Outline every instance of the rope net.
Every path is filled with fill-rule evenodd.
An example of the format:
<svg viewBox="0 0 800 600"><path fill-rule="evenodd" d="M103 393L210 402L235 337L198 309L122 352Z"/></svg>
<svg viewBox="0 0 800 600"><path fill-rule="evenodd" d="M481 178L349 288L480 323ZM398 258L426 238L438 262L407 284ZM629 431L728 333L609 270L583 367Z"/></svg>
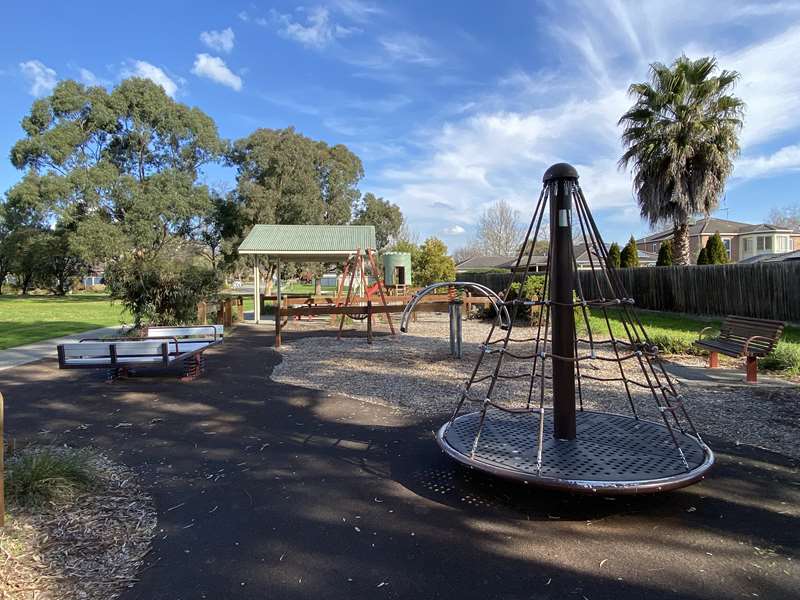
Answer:
<svg viewBox="0 0 800 600"><path fill-rule="evenodd" d="M482 350L446 427L450 428L464 410L479 407L479 420L471 442L471 458L479 452L484 426L491 411L500 411L509 417L538 419L536 470L541 472L543 465L543 442L545 438L545 415L553 409L553 364L570 361L574 366L577 410L583 412L586 398L602 412L628 416L638 420L663 423L672 439L674 456L679 457L687 472L691 470L678 439L689 436L703 444L686 408L683 398L662 363L657 345L650 339L627 292L610 264L608 252L577 180L561 180L572 200L570 258L575 273L572 302L552 302L550 291L554 244L549 244L543 290L533 299L514 297L515 282L521 287L531 273L536 242L540 239L548 205L554 201L559 182L552 180L544 184L502 302L510 314L510 321L501 321L499 311L482 346ZM554 354L551 311L555 305L571 307L574 313L574 357ZM531 326L524 336L513 335L522 308L532 311ZM576 245L588 262L587 286L582 285L576 254Z"/></svg>

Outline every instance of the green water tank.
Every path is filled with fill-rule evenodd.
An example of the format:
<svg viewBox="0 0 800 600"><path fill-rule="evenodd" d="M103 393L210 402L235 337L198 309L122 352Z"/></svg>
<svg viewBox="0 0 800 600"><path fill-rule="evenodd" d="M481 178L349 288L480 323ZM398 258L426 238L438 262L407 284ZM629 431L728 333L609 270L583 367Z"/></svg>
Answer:
<svg viewBox="0 0 800 600"><path fill-rule="evenodd" d="M386 286L408 286L412 285L412 274L411 257L410 253L400 252L386 252L382 256L384 273L384 278Z"/></svg>

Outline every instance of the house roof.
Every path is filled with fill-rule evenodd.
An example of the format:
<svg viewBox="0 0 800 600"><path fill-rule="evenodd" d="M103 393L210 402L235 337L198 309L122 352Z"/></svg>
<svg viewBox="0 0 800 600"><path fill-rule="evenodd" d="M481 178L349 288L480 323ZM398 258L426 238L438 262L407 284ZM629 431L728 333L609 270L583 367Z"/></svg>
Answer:
<svg viewBox="0 0 800 600"><path fill-rule="evenodd" d="M739 261L739 264L750 264L764 262L800 261L800 250L782 253L764 253L751 256Z"/></svg>
<svg viewBox="0 0 800 600"><path fill-rule="evenodd" d="M689 236L695 236L705 234L712 234L718 232L721 234L734 234L738 235L762 232L777 232L794 233L793 229L769 224L751 224L712 217L708 217L697 221L689 225ZM659 241L673 237L673 229L668 229L662 231L653 233L645 237L638 239L636 243L646 243Z"/></svg>
<svg viewBox="0 0 800 600"><path fill-rule="evenodd" d="M355 253L357 249L376 249L375 226L331 225L275 225L257 224L239 246L239 254L262 254L299 262L335 262L343 260Z"/></svg>
<svg viewBox="0 0 800 600"><path fill-rule="evenodd" d="M461 272L476 269L487 269L491 268L508 269L514 269L517 261L517 256L474 256L456 265L456 270ZM585 243L576 243L574 249L577 264L586 265L590 264L589 256ZM657 262L657 254L640 250L638 252L640 262L645 264ZM547 262L547 255L535 255L531 257L531 265L546 266ZM598 261L597 255L592 255L592 261ZM527 257L524 257L522 262L524 267Z"/></svg>
<svg viewBox="0 0 800 600"><path fill-rule="evenodd" d="M457 270L483 269L490 268L511 268L516 262L518 256L507 256L477 255L460 262L456 266Z"/></svg>

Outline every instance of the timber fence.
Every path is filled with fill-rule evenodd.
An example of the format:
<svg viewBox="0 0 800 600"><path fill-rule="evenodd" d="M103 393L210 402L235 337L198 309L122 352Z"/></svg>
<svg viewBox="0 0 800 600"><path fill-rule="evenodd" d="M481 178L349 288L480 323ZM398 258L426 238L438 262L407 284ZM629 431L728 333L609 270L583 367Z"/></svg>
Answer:
<svg viewBox="0 0 800 600"><path fill-rule="evenodd" d="M698 266L646 267L615 270L629 296L635 299L637 307L655 310L715 316L729 314L794 322L800 322L800 261ZM587 270L578 272L585 297L610 296L608 286L602 274ZM461 273L459 279L483 284L497 292L505 291L512 274L498 273Z"/></svg>

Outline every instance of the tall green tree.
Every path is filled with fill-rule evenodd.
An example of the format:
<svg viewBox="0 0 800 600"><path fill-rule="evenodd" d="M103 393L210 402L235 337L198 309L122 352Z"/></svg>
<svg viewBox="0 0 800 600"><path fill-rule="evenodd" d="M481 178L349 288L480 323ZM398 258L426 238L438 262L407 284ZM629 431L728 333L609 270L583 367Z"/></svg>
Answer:
<svg viewBox="0 0 800 600"><path fill-rule="evenodd" d="M377 250L382 251L397 237L403 224L403 214L398 206L371 193L367 193L356 207L353 221L354 225L371 225L375 226Z"/></svg>
<svg viewBox="0 0 800 600"><path fill-rule="evenodd" d="M726 264L728 261L728 255L722 239L718 231L708 239L705 247L708 264Z"/></svg>
<svg viewBox="0 0 800 600"><path fill-rule="evenodd" d="M697 265L706 265L710 264L707 251L705 247L702 247L699 252L696 262Z"/></svg>
<svg viewBox="0 0 800 600"><path fill-rule="evenodd" d="M661 244L659 250L656 266L669 266L673 265L672 246L672 240L664 240Z"/></svg>
<svg viewBox="0 0 800 600"><path fill-rule="evenodd" d="M635 104L618 120L623 129L622 140L625 150L619 162L621 167L631 167L634 174L634 186L642 216L653 226L662 223L671 224L674 230L674 261L681 265L689 264L688 222L693 215L710 212L717 206L726 181L733 169L733 162L739 151L738 135L742 126L744 103L730 92L739 78L738 72L719 70L715 58L707 57L693 60L681 55L671 66L653 62L650 67L650 81L631 85L628 92L635 98Z"/></svg>
<svg viewBox="0 0 800 600"><path fill-rule="evenodd" d="M412 265L414 282L422 286L441 281L452 281L455 277L455 266L452 258L448 256L446 245L436 237L430 237L423 243L416 254L412 252Z"/></svg>
<svg viewBox="0 0 800 600"><path fill-rule="evenodd" d="M334 225L345 224L351 221L354 206L360 195L357 185L363 177L363 167L359 158L343 145L329 146L323 142L313 140L296 132L292 126L281 130L260 129L234 143L228 154L228 162L237 169L236 197L241 213L242 237L256 224L293 224ZM270 265L265 274L266 285L271 285L275 265ZM228 238L230 246L238 246L240 239ZM318 273L323 269L318 264L314 270Z"/></svg>
<svg viewBox="0 0 800 600"><path fill-rule="evenodd" d="M164 292L171 282L150 276L147 287L135 284L137 274L165 272L166 266L179 274L193 265L175 260L186 241L186 235L212 208L208 189L197 182L201 166L219 159L225 150L213 120L201 111L173 101L157 83L141 78L126 79L110 92L100 87L86 87L73 81L61 81L50 96L35 101L28 116L21 121L26 135L11 150L12 165L27 172L24 179L8 192L44 203L40 210L54 215L58 222L73 232L68 244L88 263L106 263L106 277L113 296L133 309L135 322L170 320L175 312L168 308L163 315L151 308L164 305L155 299L175 297Z"/></svg>
<svg viewBox="0 0 800 600"><path fill-rule="evenodd" d="M609 248L608 256L608 260L611 267L616 268L620 268L621 262L621 253L619 244L614 241Z"/></svg>
<svg viewBox="0 0 800 600"><path fill-rule="evenodd" d="M632 235L628 242L621 252L620 261L620 268L632 268L640 266L639 259L638 250L635 239Z"/></svg>
<svg viewBox="0 0 800 600"><path fill-rule="evenodd" d="M363 167L359 158L342 145L330 146L303 136L290 127L282 130L260 129L245 138L236 141L228 155L228 160L237 170L237 192L247 228L257 224L345 224L350 222L354 205L360 194L357 185L363 175Z"/></svg>

